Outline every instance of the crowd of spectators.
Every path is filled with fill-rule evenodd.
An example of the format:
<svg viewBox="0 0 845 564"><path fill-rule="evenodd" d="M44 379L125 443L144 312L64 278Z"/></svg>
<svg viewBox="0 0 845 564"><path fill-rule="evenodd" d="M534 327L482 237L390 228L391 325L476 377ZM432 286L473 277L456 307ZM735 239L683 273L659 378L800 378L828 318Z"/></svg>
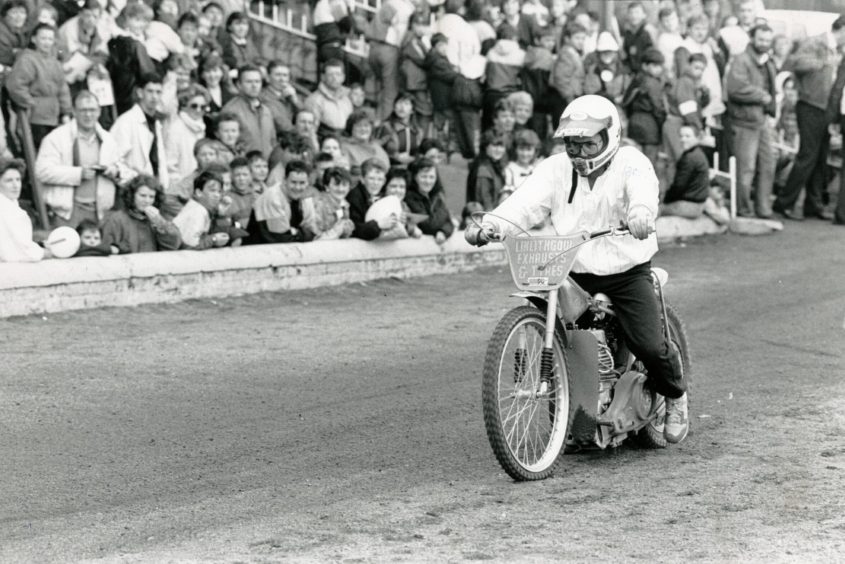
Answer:
<svg viewBox="0 0 845 564"><path fill-rule="evenodd" d="M3 74L0 182L0 261L36 261L51 254L32 241L32 223L17 201L29 177L39 182L52 227L69 226L81 233L83 256L347 238L375 239L430 236L442 243L471 210L490 210L515 190L540 159L563 150L551 134L564 107L576 97L592 93L612 100L621 111L626 142L638 145L660 172L662 213L692 218L705 214L725 222L724 191L709 171L713 152L738 158L737 209L739 216L801 218L813 216L845 225L845 205L828 193L830 132L845 124L845 63L839 65L845 38L845 16L836 20L828 33L798 41L775 33L766 20L762 0L675 0L628 3L602 32L599 15L577 0L383 0L369 20L348 0L318 0L310 6L317 45L318 85L305 93L286 63L262 58L245 4L231 0L108 0L5 0L0 6L0 68ZM455 152L468 162L465 210L448 210L445 192L465 188L443 185L439 168ZM347 37L364 33L370 50L366 61L343 50ZM38 153L31 171L21 164L27 128ZM377 94L368 101L363 81L374 81Z"/></svg>

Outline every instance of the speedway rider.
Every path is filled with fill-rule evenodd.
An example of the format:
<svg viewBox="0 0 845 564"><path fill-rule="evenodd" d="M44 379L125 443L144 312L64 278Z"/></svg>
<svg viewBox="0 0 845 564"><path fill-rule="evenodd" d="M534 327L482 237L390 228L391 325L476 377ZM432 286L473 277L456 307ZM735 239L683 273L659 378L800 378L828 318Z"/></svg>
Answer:
<svg viewBox="0 0 845 564"><path fill-rule="evenodd" d="M659 303L654 291L649 262L659 248L653 228L658 208L659 191L658 180L650 161L635 147L620 147L621 127L618 111L613 103L601 96L587 95L575 99L563 112L555 137L563 138L566 152L547 157L510 197L484 218L480 226L469 226L465 232L467 242L480 246L489 241L494 233L516 232L517 228L494 216L502 217L525 229L541 224L549 217L556 233L564 235L580 231L596 232L625 222L631 235L600 238L585 246L577 256L570 277L589 294L603 293L610 297L629 348L646 367L651 387L666 398L664 436L668 442L678 443L686 437L688 430L688 414L686 388L679 352L663 334Z"/></svg>

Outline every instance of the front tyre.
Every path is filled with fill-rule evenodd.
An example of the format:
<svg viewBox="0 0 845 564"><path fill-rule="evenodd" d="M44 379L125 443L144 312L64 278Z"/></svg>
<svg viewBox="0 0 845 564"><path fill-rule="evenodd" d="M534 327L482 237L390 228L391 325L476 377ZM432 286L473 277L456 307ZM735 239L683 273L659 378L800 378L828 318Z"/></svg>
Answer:
<svg viewBox="0 0 845 564"><path fill-rule="evenodd" d="M670 333L670 340L680 352L684 375L688 388L687 393L689 396L689 388L691 372L691 359L685 327L681 319L671 306L667 304L666 308ZM660 394L656 395L658 416L645 427L638 431L635 437L637 443L644 448L665 448L669 445L664 436L664 429L663 422L665 415L665 398Z"/></svg>
<svg viewBox="0 0 845 564"><path fill-rule="evenodd" d="M544 345L545 317L537 308L522 306L509 311L499 322L488 345L483 372L482 406L487 435L497 460L508 475L517 481L540 480L552 475L564 446L571 420L569 371L560 335L556 333L553 346L551 378L546 387L541 381L541 364Z"/></svg>

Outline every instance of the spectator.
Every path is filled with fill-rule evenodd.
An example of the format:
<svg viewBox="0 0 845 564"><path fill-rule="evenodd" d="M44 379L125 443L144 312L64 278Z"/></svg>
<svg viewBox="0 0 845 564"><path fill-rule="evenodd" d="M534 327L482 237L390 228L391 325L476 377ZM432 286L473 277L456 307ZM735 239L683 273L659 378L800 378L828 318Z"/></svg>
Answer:
<svg viewBox="0 0 845 564"><path fill-rule="evenodd" d="M530 130L524 130L515 134L514 143L516 157L514 161L509 162L505 168L505 186L500 197L500 201L507 197L514 191L519 188L522 183L533 171L537 161L540 144L540 140L536 133Z"/></svg>
<svg viewBox="0 0 845 564"><path fill-rule="evenodd" d="M118 117L110 131L116 142L121 160L136 174L147 174L155 176L164 187L169 185L167 162L162 123L158 117L158 110L161 102L162 82L158 74L146 75L138 84L137 93L138 102L128 111Z"/></svg>
<svg viewBox="0 0 845 564"><path fill-rule="evenodd" d="M521 11L522 15L527 16L531 19L531 25L530 27L532 31L541 28L547 27L549 23L550 11L541 0L525 0L522 6Z"/></svg>
<svg viewBox="0 0 845 564"><path fill-rule="evenodd" d="M156 3L155 19L149 22L145 30L145 38L144 45L150 57L157 65L157 72L163 74L165 70L164 64L171 55L182 55L186 50L181 38L175 30L176 20L173 10L178 8L173 0L163 0ZM172 22L172 26L167 22Z"/></svg>
<svg viewBox="0 0 845 564"><path fill-rule="evenodd" d="M600 22L600 18L597 12L590 10L586 11L573 12L572 23L583 27L586 33L583 45L582 51L585 56L595 51L597 46L598 37L601 27ZM615 19L610 22L611 29L614 29L614 34L618 34L617 26Z"/></svg>
<svg viewBox="0 0 845 564"><path fill-rule="evenodd" d="M212 53L201 61L198 70L199 84L206 88L210 99L209 108L205 116L206 127L207 131L215 131L217 127L216 121L223 107L236 96L237 92L232 85L228 76L228 69L223 62L222 58L216 53Z"/></svg>
<svg viewBox="0 0 845 564"><path fill-rule="evenodd" d="M703 14L707 19L708 23L708 36L717 41L719 34L719 23L722 17L721 12L721 0L703 0L702 4Z"/></svg>
<svg viewBox="0 0 845 564"><path fill-rule="evenodd" d="M492 130L488 130L482 134L480 152L478 157L471 163L467 179L466 201L480 204L482 210L490 211L496 207L502 199L503 191L506 185L505 168L507 163L506 154L506 141L503 135Z"/></svg>
<svg viewBox="0 0 845 564"><path fill-rule="evenodd" d="M49 251L33 242L32 237L32 223L30 217L19 205L18 201L20 196L25 165L22 161L10 159L2 159L0 163L0 262L36 262L52 256Z"/></svg>
<svg viewBox="0 0 845 564"><path fill-rule="evenodd" d="M708 36L709 20L703 14L689 18L687 26L687 35L682 46L675 51L675 68L678 76L683 76L690 59L690 55L698 53L705 57L707 64L701 79L702 85L706 87L710 97L709 104L701 111L706 121L724 114L725 108L722 97L722 82L716 53L711 45L712 41Z"/></svg>
<svg viewBox="0 0 845 564"><path fill-rule="evenodd" d="M345 75L347 74L346 63L346 55L344 48L347 37L352 33L358 32L354 17L354 5L352 0L317 0L312 13L313 29L316 36L318 70L322 72L329 62L336 61ZM355 69L350 69L355 76L350 77L355 81L359 78Z"/></svg>
<svg viewBox="0 0 845 564"><path fill-rule="evenodd" d="M339 138L331 135L330 135L323 138L320 149L320 152L331 155L333 162L333 166L339 167L348 170L350 169L350 165L346 156L344 155Z"/></svg>
<svg viewBox="0 0 845 564"><path fill-rule="evenodd" d="M521 86L520 74L525 62L525 52L517 41L516 29L505 23L497 30L497 41L487 53L486 73L486 86L484 94L481 125L484 130L492 124L492 111L498 101L519 90Z"/></svg>
<svg viewBox="0 0 845 564"><path fill-rule="evenodd" d="M426 72L426 78L432 103L433 115L433 124L435 131L442 135L452 116L452 104L451 95L452 87L459 74L450 62L447 56L448 48L448 39L444 34L436 33L431 37L431 48L426 55L424 65Z"/></svg>
<svg viewBox="0 0 845 564"><path fill-rule="evenodd" d="M618 44L609 32L602 32L598 39L596 51L585 58L585 72L584 93L600 95L612 101L615 105L620 105L627 85L625 69L618 55Z"/></svg>
<svg viewBox="0 0 845 564"><path fill-rule="evenodd" d="M466 4L465 19L468 24L473 28L477 35L481 46L481 53L485 55L489 48L496 40L496 29L501 22L494 26L491 24L489 15L491 7L498 11L499 7L489 6L482 0L469 0ZM416 13L423 16L420 12Z"/></svg>
<svg viewBox="0 0 845 564"><path fill-rule="evenodd" d="M112 85L115 101L115 109L118 115L125 113L135 104L134 92L145 76L156 73L156 68L143 43L145 39L144 33L152 18L153 13L150 7L143 3L134 2L126 5L117 20L120 26L108 43L109 56L106 66Z"/></svg>
<svg viewBox="0 0 845 564"><path fill-rule="evenodd" d="M310 166L313 161L313 157L310 144L298 133L294 131L289 131L279 136L279 143L270 156L268 160L270 171L268 182L275 183L283 181L285 168L287 163L293 160L303 160Z"/></svg>
<svg viewBox="0 0 845 564"><path fill-rule="evenodd" d="M534 44L533 30L536 25L533 17L521 14L520 0L503 0L501 9L504 17L504 22L497 28L497 38L502 26L508 25L512 29L519 44L523 49Z"/></svg>
<svg viewBox="0 0 845 564"><path fill-rule="evenodd" d="M551 112L554 129L558 124L558 120L564 109L572 100L582 95L584 86L585 74L583 62L583 47L587 34L586 29L576 24L570 24L565 28L563 45L559 49L555 63L552 69L550 81L551 89Z"/></svg>
<svg viewBox="0 0 845 564"><path fill-rule="evenodd" d="M387 232L383 232L381 237L385 239L407 238L408 237L418 238L422 236L422 232L416 224L411 214L410 209L404 199L407 193L408 179L408 171L404 168L393 168L387 173L385 184L381 196L382 198L391 196L397 198L401 204L401 212L399 216L399 220L394 228Z"/></svg>
<svg viewBox="0 0 845 564"><path fill-rule="evenodd" d="M369 46L369 61L370 67L375 76L379 94L376 115L378 121L385 121L392 111L395 98L399 91L398 74L400 49L408 26L409 20L415 10L415 4L410 0L383 0L371 22L368 40Z"/></svg>
<svg viewBox="0 0 845 564"><path fill-rule="evenodd" d="M510 93L505 100L510 104L513 111L514 119L514 131L516 132L531 128L530 120L533 114L533 99L527 92L521 91Z"/></svg>
<svg viewBox="0 0 845 564"><path fill-rule="evenodd" d="M551 0L550 5L550 22L548 27L551 31L552 35L555 39L555 44L552 50L557 51L562 44L563 37L566 26L570 21L569 13L570 7L569 0Z"/></svg>
<svg viewBox="0 0 845 564"><path fill-rule="evenodd" d="M737 214L742 217L753 217L755 212L758 217L767 218L771 216L771 197L776 163L773 146L775 133L772 126L776 112L775 89L775 67L768 55L772 44L773 30L766 24L753 28L750 33L750 42L745 51L732 59L726 79L726 90L738 169L737 180ZM756 177L756 189L752 192L752 184Z"/></svg>
<svg viewBox="0 0 845 564"><path fill-rule="evenodd" d="M709 192L709 162L698 142L698 131L695 125L681 125L679 136L683 151L676 165L676 173L671 185L666 193L659 212L660 216L677 216L693 219L700 217L704 211Z"/></svg>
<svg viewBox="0 0 845 564"><path fill-rule="evenodd" d="M217 163L219 159L217 148L221 143L205 138L196 141L193 150L193 154L196 164L196 168L186 176L176 182L172 182L165 190L165 194L161 206L161 212L167 219L175 217L191 197L194 189L194 180L213 163Z"/></svg>
<svg viewBox="0 0 845 564"><path fill-rule="evenodd" d="M102 233L98 223L89 219L84 219L79 224L76 229L80 239L80 246L77 252L72 256L79 257L109 256L113 254L119 254L120 250L117 246L108 245L102 242Z"/></svg>
<svg viewBox="0 0 845 564"><path fill-rule="evenodd" d="M270 111L273 117L276 134L289 130L293 128L293 116L301 106L295 89L290 82L290 68L279 61L273 61L268 66L266 83L259 96L261 101Z"/></svg>
<svg viewBox="0 0 845 564"><path fill-rule="evenodd" d="M512 105L505 99L499 101L494 109L492 130L501 135L505 141L508 154L512 153L513 147L513 136L516 123Z"/></svg>
<svg viewBox="0 0 845 564"><path fill-rule="evenodd" d="M87 73L93 69L99 70L99 74L107 73L105 66L108 56L107 42L111 37L110 30L99 22L102 10L97 0L86 0L79 14L66 21L58 30L56 38L58 52L65 73L65 77L74 95L82 89L87 89Z"/></svg>
<svg viewBox="0 0 845 564"><path fill-rule="evenodd" d="M267 159L258 151L252 151L246 155L252 180L253 192L257 195L262 194L267 187L267 181L269 174L269 168Z"/></svg>
<svg viewBox="0 0 845 564"><path fill-rule="evenodd" d="M420 130L414 117L413 98L408 93L400 93L395 99L393 112L390 116L378 129L375 135L381 145L389 156L392 165L405 166L413 161L417 149L423 138L423 134Z"/></svg>
<svg viewBox="0 0 845 564"><path fill-rule="evenodd" d="M437 166L441 165L445 158L445 147L437 139L427 138L421 142L417 152L417 157L427 159L431 161Z"/></svg>
<svg viewBox="0 0 845 564"><path fill-rule="evenodd" d="M29 8L26 0L7 0L0 8L0 52L0 65L10 68L14 65L17 55L27 47L27 35L25 26L27 21Z"/></svg>
<svg viewBox="0 0 845 564"><path fill-rule="evenodd" d="M349 85L349 96L354 111L358 109L372 109L372 106L368 104L365 90L363 84L359 82L354 82Z"/></svg>
<svg viewBox="0 0 845 564"><path fill-rule="evenodd" d="M226 20L226 34L224 39L221 43L223 60L230 69L238 69L238 78L243 66L261 65L260 54L251 36L249 20L245 13L237 11L231 13Z"/></svg>
<svg viewBox="0 0 845 564"><path fill-rule="evenodd" d="M545 137L548 133L550 117L557 120L557 116L551 116L550 92L549 87L552 68L555 62L555 57L553 53L556 43L553 26L539 29L535 35L535 44L527 48L521 74L522 87L532 99L533 111L529 119L529 125L540 137Z"/></svg>
<svg viewBox="0 0 845 564"><path fill-rule="evenodd" d="M316 154L319 150L320 145L317 133L317 123L315 115L309 110L303 108L296 113L294 121L294 130L302 136L307 142L309 146L311 154Z"/></svg>
<svg viewBox="0 0 845 564"><path fill-rule="evenodd" d="M672 178L674 164L680 157L683 151L679 135L681 126L685 124L695 126L697 131L704 131L704 124L702 111L709 103L709 92L702 84L701 79L707 64L706 58L701 53L695 53L690 56L682 74L668 92L667 101L667 116L663 126L662 137L664 150L667 152L669 161L672 165L667 173L667 178Z"/></svg>
<svg viewBox="0 0 845 564"><path fill-rule="evenodd" d="M220 174L211 170L206 170L199 174L194 181L194 193L173 221L181 236L181 249L205 250L210 248L226 246L230 241L230 235L224 232L210 233L213 225L212 219L217 216L220 211L226 211L225 206L220 206L224 190L223 186L224 182Z"/></svg>
<svg viewBox="0 0 845 564"><path fill-rule="evenodd" d="M773 40L772 53L772 60L778 73L784 71L787 60L792 51L793 43L786 35L780 34L776 34Z"/></svg>
<svg viewBox="0 0 845 564"><path fill-rule="evenodd" d="M841 16L833 22L832 30L818 36L808 38L802 42L791 60L791 65L797 81L799 100L796 106L796 114L799 127L800 147L784 190L779 194L773 206L774 211L788 219L800 219L793 209L802 189L806 186L806 194L804 202L804 216L832 220L832 214L824 209L822 199L825 183L825 166L829 148L828 124L837 114L838 108L827 108L838 60L837 52L845 45L845 16Z"/></svg>
<svg viewBox="0 0 845 564"><path fill-rule="evenodd" d="M231 113L237 116L241 125L240 136L246 151L257 150L268 156L274 147L276 136L272 113L260 100L262 77L261 71L257 66L246 65L240 68L238 75L238 83L239 95L230 100L223 108L222 112Z"/></svg>
<svg viewBox="0 0 845 564"><path fill-rule="evenodd" d="M38 24L33 31L32 38L34 49L28 49L21 52L6 79L6 86L11 99L17 107L27 110L34 146L39 147L44 137L59 124L60 119L67 119L72 109L72 105L69 88L65 81L62 67L54 53L55 37L55 29L46 24Z"/></svg>
<svg viewBox="0 0 845 564"><path fill-rule="evenodd" d="M373 121L369 112L365 110L357 110L349 116L346 127L346 135L341 144L343 153L349 161L353 178L366 160L377 159L386 171L389 167L390 159L388 155L373 135Z"/></svg>
<svg viewBox="0 0 845 564"><path fill-rule="evenodd" d="M795 108L798 100L798 93L795 86L794 76L789 72L784 71L777 75L778 108L777 139L782 148L778 152L778 160L776 168L775 185L774 191L776 195L780 193L785 185L792 168L799 145L799 130ZM833 95L837 90L833 89L831 93Z"/></svg>
<svg viewBox="0 0 845 564"><path fill-rule="evenodd" d="M115 203L115 181L129 172L120 161L117 141L98 124L100 109L96 96L87 91L81 91L74 101L74 119L60 126L47 135L41 144L35 164L35 175L43 185L44 197L54 227L65 225L76 227L84 218L100 222Z"/></svg>
<svg viewBox="0 0 845 564"><path fill-rule="evenodd" d="M438 181L437 169L434 163L426 159L419 159L409 166L411 181L405 200L412 213L425 214L429 218L417 224L424 234L434 236L437 243L442 244L454 231L451 215L447 207L442 186Z"/></svg>
<svg viewBox="0 0 845 564"><path fill-rule="evenodd" d="M674 61L674 55L677 49L682 46L684 39L680 32L680 20L677 11L672 8L663 8L658 12L659 22L659 27L656 46L664 57L665 63L665 70L667 81L672 82L677 77Z"/></svg>
<svg viewBox="0 0 845 564"><path fill-rule="evenodd" d="M214 51L215 46L210 44L203 38L199 35L200 19L194 12L185 12L178 18L176 30L183 47L183 53L192 59L194 68L198 66L200 62Z"/></svg>
<svg viewBox="0 0 845 564"><path fill-rule="evenodd" d="M184 54L177 54L169 57L161 66L165 71L162 82L162 94L159 112L163 121L171 121L179 111L179 95L193 84L191 77L195 69L191 58Z"/></svg>
<svg viewBox="0 0 845 564"><path fill-rule="evenodd" d="M845 60L839 64L834 82L832 88L828 105L828 115L833 115L833 124L838 124L841 132L845 135L845 96L843 96L843 90L845 90ZM835 225L845 225L845 162L843 162L840 168L839 175L839 187L838 198L832 218ZM783 96L786 98L787 94Z"/></svg>
<svg viewBox="0 0 845 564"><path fill-rule="evenodd" d="M323 191L318 191L314 197L315 219L315 240L329 240L347 238L353 233L354 224L349 217L349 202L345 199L350 190L351 179L347 170L337 167L329 167L323 174L322 179Z"/></svg>
<svg viewBox="0 0 845 564"><path fill-rule="evenodd" d="M164 218L158 209L162 203L163 193L161 186L155 178L144 173L132 179L121 192L123 207L108 215L103 225L103 243L109 247L114 246L123 254L178 249L181 242L180 232L174 223Z"/></svg>
<svg viewBox="0 0 845 564"><path fill-rule="evenodd" d="M750 31L755 24L757 5L757 0L740 0L737 6L737 26L724 27L720 32L720 39L726 50L729 60L745 52L750 40Z"/></svg>
<svg viewBox="0 0 845 564"><path fill-rule="evenodd" d="M211 1L202 8L202 15L208 22L208 31L204 34L201 26L200 31L200 35L205 37L206 40L220 46L222 40L226 39L226 32L224 24L225 12L221 5L215 1ZM222 52L222 46L219 51Z"/></svg>
<svg viewBox="0 0 845 564"><path fill-rule="evenodd" d="M227 167L232 160L237 157L245 156L246 152L246 148L241 138L241 124L238 116L232 113L226 112L220 114L217 120L217 125L215 135L218 142L216 148L218 155L218 161Z"/></svg>
<svg viewBox="0 0 845 564"><path fill-rule="evenodd" d="M624 60L633 75L641 71L642 59L646 51L654 46L654 42L652 36L647 28L646 13L642 2L636 1L630 3L627 8L627 28L624 32L623 37L623 50Z"/></svg>
<svg viewBox="0 0 845 564"><path fill-rule="evenodd" d="M164 142L166 149L168 174L171 184L178 182L197 168L197 164L194 154L195 144L206 136L206 127L204 118L210 99L207 92L201 85L191 85L179 94L179 112L174 118L168 121L164 133Z"/></svg>
<svg viewBox="0 0 845 564"><path fill-rule="evenodd" d="M444 8L446 13L440 17L436 25L436 30L447 38L446 55L449 61L462 74L468 78L473 79L479 78L483 72L483 65L476 70L481 54L481 45L478 37L473 28L460 14L463 8L464 0L446 0Z"/></svg>
<svg viewBox="0 0 845 564"><path fill-rule="evenodd" d="M242 227L246 228L248 224L253 206L257 196L254 190L253 179L249 161L244 157L239 157L230 162L230 168L232 180L232 189L228 194L232 201L232 203L228 210L228 216Z"/></svg>
<svg viewBox="0 0 845 564"><path fill-rule="evenodd" d="M366 240L373 240L379 237L383 231L391 231L398 223L399 219L398 215L392 215L375 220L365 220L366 212L379 198L385 183L387 167L380 161L376 159L369 159L361 165L361 181L346 195L349 203L349 216L355 226L351 236Z"/></svg>
<svg viewBox="0 0 845 564"><path fill-rule="evenodd" d="M427 41L428 31L428 23L422 14L417 12L410 18L410 32L402 47L399 70L400 88L412 97L416 120L424 135L428 135L433 115L432 99L428 87L425 66L426 55L430 48Z"/></svg>
<svg viewBox="0 0 845 564"><path fill-rule="evenodd" d="M334 160L331 154L323 152L319 152L316 156L314 161L315 171L313 184L315 189L319 192L324 191L325 188L322 183L323 181L323 176L326 170L335 167ZM343 168L348 172L349 168Z"/></svg>
<svg viewBox="0 0 845 564"><path fill-rule="evenodd" d="M315 224L316 220L313 197L313 190L310 185L310 168L305 161L295 160L286 163L284 183L270 185L256 200L249 223L251 232L245 244L286 243L310 241L317 230Z"/></svg>
<svg viewBox="0 0 845 564"><path fill-rule="evenodd" d="M347 121L353 110L352 102L349 97L349 90L343 86L345 75L343 63L340 59L330 59L323 65L321 79L316 90L307 97L304 104L314 115L319 123L318 130L318 135L338 134L345 128Z"/></svg>
<svg viewBox="0 0 845 564"><path fill-rule="evenodd" d="M650 47L639 59L641 68L626 91L622 105L626 109L629 120L628 127L628 137L642 146L643 153L648 157L653 166L657 163L657 155L661 141L663 123L666 117L666 110L664 102L663 57L659 50Z"/></svg>

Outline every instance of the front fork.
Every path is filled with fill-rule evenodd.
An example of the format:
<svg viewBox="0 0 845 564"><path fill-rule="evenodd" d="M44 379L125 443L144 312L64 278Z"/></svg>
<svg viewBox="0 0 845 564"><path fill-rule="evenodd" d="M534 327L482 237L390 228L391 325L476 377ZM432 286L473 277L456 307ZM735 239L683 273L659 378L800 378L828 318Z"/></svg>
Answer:
<svg viewBox="0 0 845 564"><path fill-rule="evenodd" d="M551 291L548 295L546 315L546 322L544 338L544 346L541 358L540 383L540 388L539 393L543 394L547 392L550 384L554 362L554 355L553 348L557 317L558 291Z"/></svg>

